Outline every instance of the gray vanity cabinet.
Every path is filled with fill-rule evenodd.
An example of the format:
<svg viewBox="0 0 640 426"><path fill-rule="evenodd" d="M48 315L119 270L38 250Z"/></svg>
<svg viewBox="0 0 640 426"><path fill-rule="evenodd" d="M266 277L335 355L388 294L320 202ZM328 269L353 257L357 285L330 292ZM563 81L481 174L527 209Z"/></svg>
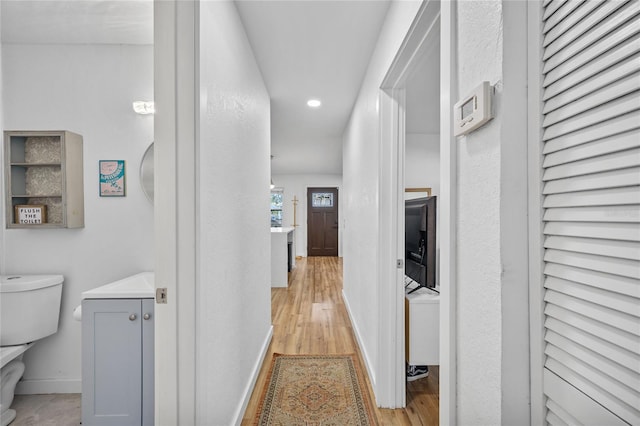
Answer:
<svg viewBox="0 0 640 426"><path fill-rule="evenodd" d="M84 299L82 305L82 426L97 426L154 425L154 299Z"/></svg>

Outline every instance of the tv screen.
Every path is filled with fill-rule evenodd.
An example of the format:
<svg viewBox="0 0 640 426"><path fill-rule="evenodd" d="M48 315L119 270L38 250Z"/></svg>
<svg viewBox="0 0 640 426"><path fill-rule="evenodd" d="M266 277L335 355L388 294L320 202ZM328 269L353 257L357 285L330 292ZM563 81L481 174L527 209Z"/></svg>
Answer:
<svg viewBox="0 0 640 426"><path fill-rule="evenodd" d="M405 201L405 275L419 285L413 291L422 287L435 288L436 228L436 197L432 196Z"/></svg>

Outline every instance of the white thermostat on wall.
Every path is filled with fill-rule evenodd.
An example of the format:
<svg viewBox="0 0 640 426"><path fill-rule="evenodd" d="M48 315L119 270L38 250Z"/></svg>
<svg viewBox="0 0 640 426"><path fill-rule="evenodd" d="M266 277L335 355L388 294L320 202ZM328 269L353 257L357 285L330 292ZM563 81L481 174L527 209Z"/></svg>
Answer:
<svg viewBox="0 0 640 426"><path fill-rule="evenodd" d="M493 88L488 81L484 81L478 86L467 96L454 105L454 136L460 136L465 135L477 129L489 121L493 118L492 108L493 94Z"/></svg>

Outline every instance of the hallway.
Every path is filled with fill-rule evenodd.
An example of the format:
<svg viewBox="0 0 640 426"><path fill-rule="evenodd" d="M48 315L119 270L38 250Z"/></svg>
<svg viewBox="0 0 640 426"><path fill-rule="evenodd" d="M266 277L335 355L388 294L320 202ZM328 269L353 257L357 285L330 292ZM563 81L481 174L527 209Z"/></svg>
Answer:
<svg viewBox="0 0 640 426"><path fill-rule="evenodd" d="M366 373L352 329L348 314L342 300L342 259L334 257L310 257L296 260L296 267L291 274L288 288L275 288L271 289L272 301L272 321L274 329L272 341L242 423L244 425L252 425L257 414L259 400L274 353L297 354L334 354L357 353L361 372ZM434 367L429 377L408 384L407 408L395 410L375 409L380 425L438 425L438 407L439 403L438 388L438 368ZM370 386L367 377L365 382ZM369 394L374 395L370 389Z"/></svg>

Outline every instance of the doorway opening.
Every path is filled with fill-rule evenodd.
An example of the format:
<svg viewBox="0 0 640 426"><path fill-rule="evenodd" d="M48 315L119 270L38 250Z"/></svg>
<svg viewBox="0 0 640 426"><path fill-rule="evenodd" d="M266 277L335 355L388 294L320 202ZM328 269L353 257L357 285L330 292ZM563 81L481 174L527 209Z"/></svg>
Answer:
<svg viewBox="0 0 640 426"><path fill-rule="evenodd" d="M379 349L382 377L387 379L378 384L393 390L388 397L397 406L404 406L412 395L407 394L407 358L410 349L404 346L412 337L408 333L438 330L439 337L424 337L439 342L439 353L436 359L439 364L439 415L441 424L455 423L455 357L452 332L455 328L453 312L455 283L453 275L454 255L453 244L455 209L454 201L455 152L451 142L451 100L454 96L452 80L453 5L426 1L421 8L382 84L380 93L381 139L380 172L386 184L380 187L380 266L379 299L388 301L382 308ZM411 312L405 289L405 189L411 187L428 187L437 198L437 236L436 289L440 290L437 323L425 324L423 330L405 327L405 316Z"/></svg>

